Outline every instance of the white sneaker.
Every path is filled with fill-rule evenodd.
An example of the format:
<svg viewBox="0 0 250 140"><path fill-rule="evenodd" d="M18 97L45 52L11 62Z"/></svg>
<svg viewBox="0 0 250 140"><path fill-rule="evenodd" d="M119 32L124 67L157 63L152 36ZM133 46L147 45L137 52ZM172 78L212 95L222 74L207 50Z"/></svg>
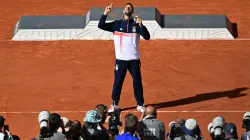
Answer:
<svg viewBox="0 0 250 140"><path fill-rule="evenodd" d="M143 113L145 112L145 107L143 106L139 106L138 104L137 109L137 111Z"/></svg>
<svg viewBox="0 0 250 140"><path fill-rule="evenodd" d="M114 112L114 111L119 109L119 106L115 105L111 105L111 106L108 111L109 112Z"/></svg>

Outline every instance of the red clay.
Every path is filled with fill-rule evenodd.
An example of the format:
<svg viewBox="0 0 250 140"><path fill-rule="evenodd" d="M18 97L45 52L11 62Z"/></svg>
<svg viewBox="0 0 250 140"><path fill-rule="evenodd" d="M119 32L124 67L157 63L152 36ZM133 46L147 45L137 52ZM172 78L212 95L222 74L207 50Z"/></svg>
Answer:
<svg viewBox="0 0 250 140"><path fill-rule="evenodd" d="M86 111L93 108L97 103L104 103L109 105L111 101L111 92L113 80L114 60L114 49L112 41L72 41L38 42L21 42L1 41L0 50L0 112L27 112L34 111L38 112L44 109L59 111ZM188 110L192 111L221 110L248 110L250 106L249 100L249 90L244 90L240 93L247 96L231 98L227 96L241 92L233 89L250 87L250 76L249 72L250 66L250 51L248 48L250 41L141 41L142 68L142 72L146 104L156 104L160 107L159 110L174 110L179 111ZM1 34L1 40L7 40L11 39L14 25L22 15L65 15L84 14L92 7L106 6L110 2L104 1L68 1L56 0L52 2L39 0L35 1L27 0L21 1L8 1L2 4L0 8L1 16L0 24ZM250 21L248 14L249 10L250 2L246 0L239 2L235 0L225 4L226 0L218 1L213 0L208 3L207 1L194 2L186 1L167 1L149 1L142 3L138 1L131 1L137 6L155 6L164 14L227 14L231 21L238 23L239 38L250 38L248 22ZM212 120L215 115L224 115L227 121L236 123L239 130L239 135L243 134L242 123L242 117L244 113L159 113L159 118L165 121L167 130L169 122L179 117L185 118L192 117L197 119L206 138L208 138L207 125ZM37 119L37 114L27 114L0 114L5 116L12 132L18 135L23 139L29 139L35 136L39 131ZM129 72L124 84L120 107L126 108L132 107L136 104L133 95L132 80ZM81 121L86 113L77 113L69 114L63 113L60 115ZM122 6L126 1L114 1L114 6Z"/></svg>

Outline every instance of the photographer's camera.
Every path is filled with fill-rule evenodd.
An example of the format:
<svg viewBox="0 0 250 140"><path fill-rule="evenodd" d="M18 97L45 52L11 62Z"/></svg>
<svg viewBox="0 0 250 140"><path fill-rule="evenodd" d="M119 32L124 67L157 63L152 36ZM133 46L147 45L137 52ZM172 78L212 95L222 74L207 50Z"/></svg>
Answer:
<svg viewBox="0 0 250 140"><path fill-rule="evenodd" d="M119 127L123 126L122 125L122 124L120 120L120 112L122 111L118 110L113 111L115 112L110 112L109 111L108 116L110 116L108 124L109 128L109 132L114 136L118 135L119 133Z"/></svg>
<svg viewBox="0 0 250 140"><path fill-rule="evenodd" d="M208 126L208 130L210 134L212 137L212 138L217 139L224 137L223 131L225 126L225 119L221 116L216 116L213 120Z"/></svg>
<svg viewBox="0 0 250 140"><path fill-rule="evenodd" d="M243 117L243 126L242 126L245 130L246 128L246 132L248 132L250 129L250 112L246 112Z"/></svg>

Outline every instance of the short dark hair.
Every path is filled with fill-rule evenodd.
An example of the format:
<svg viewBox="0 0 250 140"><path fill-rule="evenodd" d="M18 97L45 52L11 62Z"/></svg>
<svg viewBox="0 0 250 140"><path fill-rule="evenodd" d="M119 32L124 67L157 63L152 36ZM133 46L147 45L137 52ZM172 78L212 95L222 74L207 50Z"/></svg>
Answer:
<svg viewBox="0 0 250 140"><path fill-rule="evenodd" d="M61 116L59 114L55 113L54 113L50 115L49 122L50 127L53 131L58 129L60 124L62 120L61 121Z"/></svg>
<svg viewBox="0 0 250 140"><path fill-rule="evenodd" d="M125 117L125 130L124 128L125 132L128 132L133 133L137 130L137 126L139 122L138 119L138 117L130 113L128 113Z"/></svg>
<svg viewBox="0 0 250 140"><path fill-rule="evenodd" d="M98 113L99 116L104 117L102 116L107 114L107 106L103 104L98 104L95 109Z"/></svg>
<svg viewBox="0 0 250 140"><path fill-rule="evenodd" d="M69 128L71 129L69 130L77 130L77 131L81 130L81 122L77 120L73 120L75 121L72 121Z"/></svg>
<svg viewBox="0 0 250 140"><path fill-rule="evenodd" d="M3 126L5 122L5 118L4 117L0 115L0 126Z"/></svg>
<svg viewBox="0 0 250 140"><path fill-rule="evenodd" d="M126 5L130 5L132 7L132 11L134 11L134 5L133 7L132 3L127 3L123 6L125 7Z"/></svg>
<svg viewBox="0 0 250 140"><path fill-rule="evenodd" d="M102 119L102 123L104 124L106 119L107 113L107 106L103 104L98 104L95 109L98 113L98 114Z"/></svg>

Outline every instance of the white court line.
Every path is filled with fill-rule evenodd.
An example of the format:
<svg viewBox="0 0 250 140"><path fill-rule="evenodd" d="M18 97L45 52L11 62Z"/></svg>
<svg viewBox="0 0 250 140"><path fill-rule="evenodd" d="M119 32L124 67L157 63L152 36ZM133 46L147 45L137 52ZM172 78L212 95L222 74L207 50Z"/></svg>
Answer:
<svg viewBox="0 0 250 140"><path fill-rule="evenodd" d="M176 40L181 41L239 41L246 40L250 40L250 38L240 38L238 39L206 39L208 40L204 39L152 39L152 41L178 41ZM48 42L63 41L89 41L87 40L37 40L39 41L35 40L14 40L16 41L12 40L0 40L0 42ZM95 40L98 41L106 41L104 40ZM109 41L111 40L106 40Z"/></svg>
<svg viewBox="0 0 250 140"><path fill-rule="evenodd" d="M221 110L220 112L220 110L214 111L208 111L210 110L206 111L170 111L164 110L166 111L162 110L164 111L156 111L159 113L241 113L250 112L250 110L248 111L242 111L238 110L230 111ZM0 114L38 114L41 112L37 111L31 111L27 112L23 111L25 112L0 112ZM49 112L64 113L85 113L88 111L51 111ZM139 111L123 111L121 112L128 113L136 113Z"/></svg>

